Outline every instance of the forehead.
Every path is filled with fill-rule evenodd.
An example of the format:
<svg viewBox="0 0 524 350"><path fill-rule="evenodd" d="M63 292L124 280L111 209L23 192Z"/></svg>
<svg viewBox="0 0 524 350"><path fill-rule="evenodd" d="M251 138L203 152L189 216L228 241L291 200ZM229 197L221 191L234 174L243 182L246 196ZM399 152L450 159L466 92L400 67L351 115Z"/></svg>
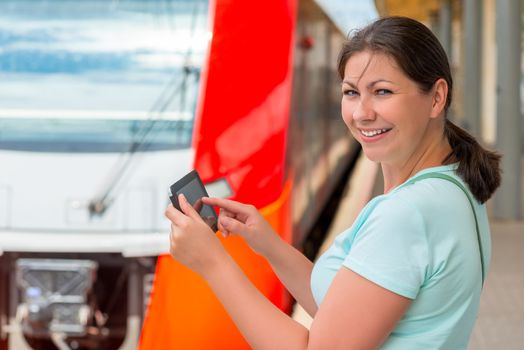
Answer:
<svg viewBox="0 0 524 350"><path fill-rule="evenodd" d="M381 53L366 51L356 53L349 58L344 69L344 79L352 82L381 79L391 80L408 79L402 70L393 58L385 54Z"/></svg>

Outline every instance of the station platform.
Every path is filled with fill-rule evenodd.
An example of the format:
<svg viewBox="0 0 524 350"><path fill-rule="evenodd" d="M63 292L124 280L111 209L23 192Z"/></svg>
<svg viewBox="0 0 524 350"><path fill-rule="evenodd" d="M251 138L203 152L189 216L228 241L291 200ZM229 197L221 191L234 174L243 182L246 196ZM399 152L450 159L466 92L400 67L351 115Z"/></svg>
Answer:
<svg viewBox="0 0 524 350"><path fill-rule="evenodd" d="M494 219L491 208L492 204L489 200L487 204L490 221L492 237L492 256L491 265L481 297L479 316L473 332L468 350L484 350L493 349L516 350L524 349L524 220L514 221L507 221ZM521 161L521 174L524 174L524 157ZM524 219L524 210L520 216ZM524 186L524 175L521 181ZM520 198L524 198L523 192Z"/></svg>
<svg viewBox="0 0 524 350"><path fill-rule="evenodd" d="M487 276L481 298L479 315L472 334L468 350L490 350L494 349L515 350L524 349L524 220L516 221L503 221L490 218L492 237L492 257L491 266ZM332 224L326 240L320 250L320 254L329 246L336 235L351 225L361 209L370 199L381 192L383 187L378 165L361 156L347 185L341 204ZM311 319L298 305L294 311L293 317L306 326L311 325ZM491 204L488 200L488 213L491 213Z"/></svg>

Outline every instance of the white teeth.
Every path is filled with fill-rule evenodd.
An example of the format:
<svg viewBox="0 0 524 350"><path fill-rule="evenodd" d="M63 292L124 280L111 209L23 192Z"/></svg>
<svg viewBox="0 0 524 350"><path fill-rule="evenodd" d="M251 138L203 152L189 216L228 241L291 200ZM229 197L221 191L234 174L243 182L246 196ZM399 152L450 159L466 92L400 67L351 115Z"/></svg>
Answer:
<svg viewBox="0 0 524 350"><path fill-rule="evenodd" d="M368 131L361 130L361 132L364 136L368 137L372 137L383 133L389 130L387 129L376 129L378 130Z"/></svg>

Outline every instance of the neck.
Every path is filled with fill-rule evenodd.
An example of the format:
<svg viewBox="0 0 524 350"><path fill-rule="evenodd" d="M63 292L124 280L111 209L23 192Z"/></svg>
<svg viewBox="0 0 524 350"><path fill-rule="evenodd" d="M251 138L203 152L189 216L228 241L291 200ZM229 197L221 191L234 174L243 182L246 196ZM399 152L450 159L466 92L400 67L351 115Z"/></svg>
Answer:
<svg viewBox="0 0 524 350"><path fill-rule="evenodd" d="M443 162L450 153L451 153L452 149L448 142L447 138L441 134L441 137L433 138L435 141L420 147L407 161L402 164L391 164L381 163L382 171L384 179L384 193L387 193L404 182L417 173L422 170L429 168L443 165Z"/></svg>

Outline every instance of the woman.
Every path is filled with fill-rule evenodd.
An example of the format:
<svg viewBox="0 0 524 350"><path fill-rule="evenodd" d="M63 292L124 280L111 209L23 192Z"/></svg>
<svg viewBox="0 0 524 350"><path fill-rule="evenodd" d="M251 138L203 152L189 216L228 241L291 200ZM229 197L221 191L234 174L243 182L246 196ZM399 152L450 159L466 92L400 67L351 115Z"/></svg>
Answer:
<svg viewBox="0 0 524 350"><path fill-rule="evenodd" d="M339 71L342 81L342 117L348 128L361 145L366 157L381 164L384 180L384 194L370 201L350 228L338 236L332 246L314 265L297 250L283 242L252 206L222 199L204 198L204 203L220 207L219 228L224 235L239 234L259 254L265 257L291 293L314 319L310 331L276 308L255 289L192 207L181 197L182 213L170 206L165 213L172 222L171 255L198 273L207 281L253 349L465 349L478 311L480 292L490 258L490 243L488 221L484 204L500 183L499 156L482 148L471 136L446 119L446 112L451 104L452 80L446 55L435 36L421 23L408 18L392 17L378 20L350 36L340 54Z"/></svg>

